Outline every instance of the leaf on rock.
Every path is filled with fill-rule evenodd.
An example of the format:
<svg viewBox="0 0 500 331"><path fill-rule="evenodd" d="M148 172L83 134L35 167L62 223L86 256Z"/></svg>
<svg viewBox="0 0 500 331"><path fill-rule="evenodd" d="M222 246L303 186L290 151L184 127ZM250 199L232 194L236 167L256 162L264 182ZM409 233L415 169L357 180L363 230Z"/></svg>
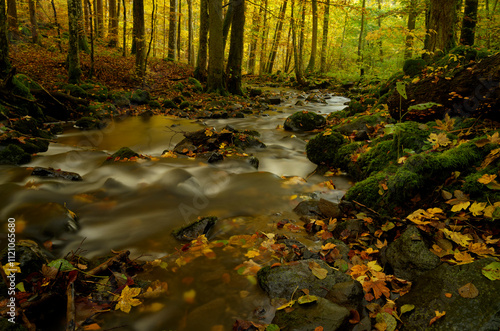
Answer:
<svg viewBox="0 0 500 331"><path fill-rule="evenodd" d="M484 174L482 177L477 180L480 183L485 184L485 185L490 183L494 181L497 176L498 175L492 174L493 175L488 174Z"/></svg>
<svg viewBox="0 0 500 331"><path fill-rule="evenodd" d="M454 257L457 262L458 265L471 263L474 262L474 259L469 253L465 252L458 252L454 254Z"/></svg>
<svg viewBox="0 0 500 331"><path fill-rule="evenodd" d="M321 268L321 266L317 263L313 261L309 263L309 268L312 272L314 276L321 280L326 278L327 274L328 274L328 270Z"/></svg>
<svg viewBox="0 0 500 331"><path fill-rule="evenodd" d="M397 322L395 318L390 314L386 312L381 312L376 315L376 322L375 328L378 330L393 331L395 330L397 326Z"/></svg>
<svg viewBox="0 0 500 331"><path fill-rule="evenodd" d="M451 143L450 139L448 138L446 134L442 132L436 135L437 134L433 133L432 132L427 140L432 143L435 147L442 147L450 145Z"/></svg>
<svg viewBox="0 0 500 331"><path fill-rule="evenodd" d="M400 307L402 308L400 310L402 315L403 314L407 312L412 311L415 307L414 305L410 304L406 304Z"/></svg>
<svg viewBox="0 0 500 331"><path fill-rule="evenodd" d="M319 299L318 298L317 296L306 294L308 295L304 295L298 298L297 301L300 304L307 304L315 302Z"/></svg>
<svg viewBox="0 0 500 331"><path fill-rule="evenodd" d="M468 234L463 234L459 232L457 232L451 231L447 229L442 229L443 233L451 240L460 245L464 247L468 247L469 246L469 242L473 240L472 236Z"/></svg>
<svg viewBox="0 0 500 331"><path fill-rule="evenodd" d="M277 308L277 310L281 310L292 307L295 304L296 300L292 300L283 305Z"/></svg>
<svg viewBox="0 0 500 331"><path fill-rule="evenodd" d="M475 285L471 283L469 283L465 285L458 289L459 295L465 298L474 298L478 296L479 294L479 292Z"/></svg>
<svg viewBox="0 0 500 331"><path fill-rule="evenodd" d="M437 311L435 311L435 314L436 316L430 320L429 325L429 326L431 325L439 319L443 317L444 315L445 317L446 311L441 312Z"/></svg>
<svg viewBox="0 0 500 331"><path fill-rule="evenodd" d="M500 262L493 262L482 268L482 274L486 277L491 280L500 280Z"/></svg>
<svg viewBox="0 0 500 331"><path fill-rule="evenodd" d="M475 202L470 206L469 211L471 211L474 217L475 216L479 216L483 214L483 210L486 208L487 203L485 202L481 203Z"/></svg>
<svg viewBox="0 0 500 331"><path fill-rule="evenodd" d="M470 202L468 201L464 202L460 202L454 205L453 206L451 209L452 212L459 212L461 210L468 210L466 209L470 206Z"/></svg>
<svg viewBox="0 0 500 331"><path fill-rule="evenodd" d="M140 293L141 292L141 288L130 288L127 284L123 289L118 299L118 301L115 307L115 311L119 309L126 313L130 313L131 307L139 305L143 303L138 299L133 297L137 297Z"/></svg>

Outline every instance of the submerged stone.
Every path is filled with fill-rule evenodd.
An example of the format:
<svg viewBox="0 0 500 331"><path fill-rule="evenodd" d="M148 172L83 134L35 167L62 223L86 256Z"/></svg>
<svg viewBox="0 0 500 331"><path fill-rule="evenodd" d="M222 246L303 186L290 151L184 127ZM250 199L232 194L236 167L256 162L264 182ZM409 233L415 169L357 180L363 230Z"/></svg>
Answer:
<svg viewBox="0 0 500 331"><path fill-rule="evenodd" d="M193 240L197 238L201 235L207 235L211 229L216 223L218 221L218 217L210 216L208 217L204 217L199 219L192 223L177 229L172 232L172 235L177 239L183 241L189 241Z"/></svg>
<svg viewBox="0 0 500 331"><path fill-rule="evenodd" d="M31 176L45 177L54 178L59 178L72 181L82 181L82 177L78 174L74 172L70 172L59 170L58 170L51 168L35 167L32 172Z"/></svg>
<svg viewBox="0 0 500 331"><path fill-rule="evenodd" d="M121 148L113 154L111 155L110 159L113 160L117 158L124 159L126 158L129 159L133 157L139 157L140 155L134 151L127 147L123 147Z"/></svg>

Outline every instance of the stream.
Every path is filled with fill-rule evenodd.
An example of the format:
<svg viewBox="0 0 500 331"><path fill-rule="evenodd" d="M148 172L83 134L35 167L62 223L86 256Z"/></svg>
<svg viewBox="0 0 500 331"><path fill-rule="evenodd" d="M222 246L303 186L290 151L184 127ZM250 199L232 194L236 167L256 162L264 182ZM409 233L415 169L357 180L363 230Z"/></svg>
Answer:
<svg viewBox="0 0 500 331"><path fill-rule="evenodd" d="M0 166L0 213L3 220L14 216L17 227L23 227L16 239L32 239L41 243L51 241L55 258L65 256L68 251L83 250L83 255L90 258L125 249L130 250L132 258L148 261L172 254L183 245L171 235L172 230L195 220L200 216L217 216L219 220L209 239L227 239L232 235L277 232L277 223L283 219L290 219L301 225L299 218L292 210L301 200L312 196L338 202L352 184L348 176L325 177L312 174L316 166L305 157L305 141L313 134L288 132L278 128L292 112L307 110L326 115L344 108L348 98L326 95L327 104L306 102L303 107L294 104L305 96L293 91L282 92L284 101L261 116L248 116L244 118L191 120L156 115L148 118L128 117L112 122L102 130L81 131L75 128L68 128L49 146L49 150L34 157L31 163L23 166ZM236 273L235 267L248 259L231 251L218 250L216 259L200 258L179 268L169 265L166 269L154 270L140 277L152 280L158 279L169 284L168 295L134 308L129 314L118 312L99 316L99 323L104 329L118 327L122 330L230 330L236 319L259 320L264 323L270 323L274 314L274 309L267 296L254 282ZM239 130L257 130L266 148L250 149L244 151L261 161L257 170L245 160L228 159L214 164L188 157L166 158L160 157L164 150L170 150L184 138L181 132L194 131L209 127L220 130L227 125ZM54 168L81 174L83 181L76 182L30 176L33 166ZM153 159L133 162L105 162L109 156L124 145ZM301 233L279 231L291 238L301 236L301 242L317 250L322 243ZM78 224L72 224L76 231L67 232L67 219L61 212L61 204L78 215ZM333 180L336 189L329 189L320 183ZM186 291L197 294L194 300L186 300ZM2 234L2 249L6 243Z"/></svg>

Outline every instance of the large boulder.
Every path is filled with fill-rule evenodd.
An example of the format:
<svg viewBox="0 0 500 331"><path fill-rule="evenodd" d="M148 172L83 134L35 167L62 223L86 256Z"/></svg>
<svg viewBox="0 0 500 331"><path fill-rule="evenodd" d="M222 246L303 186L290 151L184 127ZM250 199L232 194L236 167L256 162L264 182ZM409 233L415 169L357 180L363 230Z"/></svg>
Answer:
<svg viewBox="0 0 500 331"><path fill-rule="evenodd" d="M340 133L336 131L327 130L318 134L309 141L306 146L306 151L308 159L312 162L318 165L323 164L330 165L336 162L338 157L337 152L342 145L346 143L346 139Z"/></svg>
<svg viewBox="0 0 500 331"><path fill-rule="evenodd" d="M310 131L324 127L326 123L326 119L322 116L313 112L304 111L300 111L293 114L286 119L284 123L284 129L290 131Z"/></svg>
<svg viewBox="0 0 500 331"><path fill-rule="evenodd" d="M422 274L414 281L411 291L397 300L398 307L407 304L415 305L415 309L402 315L405 330L484 330L500 330L500 302L499 298L500 284L499 280L492 281L482 275L482 268L496 260L492 259L482 259L469 264L452 266L448 264L443 264L435 269ZM459 293L459 289L470 282L477 288L479 295L474 298L462 297ZM429 321L436 316L436 311L447 313L429 327Z"/></svg>
<svg viewBox="0 0 500 331"><path fill-rule="evenodd" d="M422 274L437 267L440 263L440 258L431 252L428 246L417 227L413 226L409 226L405 232L395 241L388 246L382 257L384 263L392 268L395 276L407 280L414 281Z"/></svg>
<svg viewBox="0 0 500 331"><path fill-rule="evenodd" d="M324 297L335 284L351 280L351 277L337 270L330 268L324 261L315 259L308 259L290 263L291 264L277 266L272 268L268 266L260 269L257 275L259 284L264 291L272 298L285 298L290 299L294 292L304 289L308 289L310 294L322 297ZM326 278L320 279L314 275L309 265L314 262L321 268L327 271Z"/></svg>

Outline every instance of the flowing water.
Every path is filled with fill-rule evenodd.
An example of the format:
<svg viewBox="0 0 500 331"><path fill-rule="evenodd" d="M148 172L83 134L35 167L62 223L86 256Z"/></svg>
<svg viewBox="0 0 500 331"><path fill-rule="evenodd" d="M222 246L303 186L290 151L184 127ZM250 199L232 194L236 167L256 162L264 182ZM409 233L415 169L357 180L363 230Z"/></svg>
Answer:
<svg viewBox="0 0 500 331"><path fill-rule="evenodd" d="M22 167L0 166L0 219L15 218L17 226L22 228L17 238L30 238L41 242L52 241L55 257L62 256L69 251L81 248L87 258L107 254L112 250L129 249L132 257L150 260L171 254L182 245L170 235L173 229L193 221L199 216L217 216L219 220L210 239L226 239L235 234L251 234L257 232L276 232L276 223L285 218L299 220L292 210L299 200L292 198L313 194L338 202L350 185L349 178L344 176L326 178L318 175L309 176L307 182L284 179L294 176L305 178L316 168L305 156L305 140L312 135L287 132L277 128L294 111L307 110L325 114L342 109L348 99L336 96L327 99L327 104L309 103L301 107L295 106L297 94L287 91L285 103L262 115L236 119L200 120L196 121L159 116L147 118L131 117L110 123L104 130L81 131L71 127L57 138L57 142L51 144L48 151L33 158L31 163ZM153 304L133 308L131 313L104 314L102 323L107 327L121 326L131 330L230 330L235 318L256 320L256 313L263 322L269 323L274 311L266 295L252 282L235 272L234 268L247 258L220 249L216 259L201 258L180 268L166 268L141 277L168 282L169 294ZM239 130L257 130L262 135L258 138L266 144L266 148L246 150L260 160L258 171L244 160L226 160L212 165L195 158L160 158L163 150L172 149L183 137L180 132L213 127L219 130L227 125ZM33 166L51 167L78 173L83 177L83 181L75 182L29 176ZM154 159L135 162L105 162L108 156L124 145ZM61 204L77 214L79 230L70 234L65 230L67 220L61 212ZM332 190L317 184L333 179L336 189ZM184 300L185 292L194 290L196 294L194 302ZM311 239L310 245L320 245Z"/></svg>

